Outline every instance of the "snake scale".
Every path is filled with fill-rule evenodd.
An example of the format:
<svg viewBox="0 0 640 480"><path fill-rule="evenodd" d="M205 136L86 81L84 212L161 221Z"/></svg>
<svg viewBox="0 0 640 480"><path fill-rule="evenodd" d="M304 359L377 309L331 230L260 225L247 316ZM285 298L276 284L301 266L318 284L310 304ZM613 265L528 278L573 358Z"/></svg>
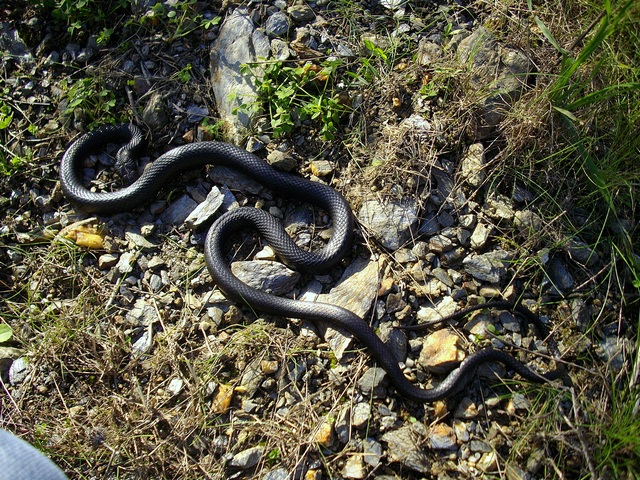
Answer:
<svg viewBox="0 0 640 480"><path fill-rule="evenodd" d="M233 232L249 227L258 231L286 265L299 269L314 272L333 266L347 254L351 247L354 225L353 214L346 200L336 191L328 186L276 170L259 157L232 145L212 141L192 143L174 148L153 161L139 178L128 186L113 192L92 192L83 186L83 163L88 156L111 143L126 143L118 152L116 163L129 177L136 157L144 147L142 132L133 125L106 125L82 136L69 147L63 156L60 167L60 177L63 193L72 204L89 213L104 214L127 211L150 201L164 184L180 172L206 165L223 165L242 172L279 195L311 204L327 212L332 219L333 233L325 247L317 252L304 251L285 232L282 223L261 209L244 207L229 211L220 216L209 229L205 244L206 263L213 280L228 298L240 304L246 304L255 310L270 314L313 321L321 321L349 332L363 345L387 373L392 384L403 397L421 402L431 402L449 396L471 377L476 366L489 362L501 362L526 379L538 383L557 376L553 372L541 376L505 352L492 349L482 350L469 356L436 387L426 390L413 384L405 377L392 350L381 340L364 320L346 309L330 304L299 301L275 296L250 287L233 275L225 260L225 248Z"/></svg>

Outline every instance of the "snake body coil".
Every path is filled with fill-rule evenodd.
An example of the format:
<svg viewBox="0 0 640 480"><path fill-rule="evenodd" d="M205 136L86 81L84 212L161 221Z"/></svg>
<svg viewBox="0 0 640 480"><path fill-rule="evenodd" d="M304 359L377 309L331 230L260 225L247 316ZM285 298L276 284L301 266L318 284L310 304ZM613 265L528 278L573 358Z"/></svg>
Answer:
<svg viewBox="0 0 640 480"><path fill-rule="evenodd" d="M333 234L325 248L318 252L308 252L300 249L286 233L281 223L264 211L253 208L240 208L227 212L214 222L207 235L205 246L205 259L213 280L228 297L236 302L247 304L256 310L276 315L324 322L348 331L363 344L386 372L398 392L408 398L423 402L430 402L450 396L479 364L495 361L502 362L526 379L541 383L546 378L534 372L505 352L489 349L480 351L468 357L436 387L428 390L417 387L405 377L394 354L365 321L348 310L329 304L298 301L271 295L250 287L235 277L224 260L226 242L235 231L248 227L258 230L284 263L302 270L316 271L333 265L346 255L350 248L353 230L353 218L351 210L345 199L330 187L275 170L258 157L232 145L216 142L201 142L178 147L157 158L142 175L129 186L114 192L95 193L85 188L82 182L82 163L88 155L113 142L128 143L119 152L120 159L129 160L141 148L142 135L139 129L132 125L101 127L83 136L69 147L63 157L60 168L61 185L66 198L81 209L91 213L109 213L125 211L150 201L165 182L180 172L210 164L227 166L239 170L278 194L314 205L328 212L333 222Z"/></svg>

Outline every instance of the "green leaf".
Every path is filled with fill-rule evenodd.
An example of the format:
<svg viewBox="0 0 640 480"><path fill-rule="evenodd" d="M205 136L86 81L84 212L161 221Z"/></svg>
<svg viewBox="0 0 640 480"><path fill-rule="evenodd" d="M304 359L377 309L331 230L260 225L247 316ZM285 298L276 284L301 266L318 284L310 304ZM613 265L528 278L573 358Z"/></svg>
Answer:
<svg viewBox="0 0 640 480"><path fill-rule="evenodd" d="M562 54L566 54L566 50L559 45L546 25L536 16L535 21L537 25L547 40Z"/></svg>
<svg viewBox="0 0 640 480"><path fill-rule="evenodd" d="M13 332L11 328L8 324L1 323L3 324L0 324L0 343L4 343L10 341L12 337L13 333Z"/></svg>

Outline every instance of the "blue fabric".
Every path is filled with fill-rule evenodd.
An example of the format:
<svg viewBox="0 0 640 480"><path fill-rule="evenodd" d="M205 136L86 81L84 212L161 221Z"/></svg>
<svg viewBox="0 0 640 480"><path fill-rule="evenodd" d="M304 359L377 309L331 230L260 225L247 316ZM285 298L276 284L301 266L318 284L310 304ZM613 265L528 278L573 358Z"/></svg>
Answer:
<svg viewBox="0 0 640 480"><path fill-rule="evenodd" d="M0 480L68 480L66 476L53 462L31 445L6 431L0 429Z"/></svg>

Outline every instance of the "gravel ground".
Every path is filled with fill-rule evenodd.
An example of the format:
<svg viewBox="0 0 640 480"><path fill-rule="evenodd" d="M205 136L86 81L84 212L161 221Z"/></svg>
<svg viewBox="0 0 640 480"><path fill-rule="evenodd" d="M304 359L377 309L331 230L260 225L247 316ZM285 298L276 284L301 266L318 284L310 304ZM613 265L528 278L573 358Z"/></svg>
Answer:
<svg viewBox="0 0 640 480"><path fill-rule="evenodd" d="M80 19L81 28L71 28L27 2L3 8L0 46L4 52L0 113L11 121L1 132L3 155L10 160L1 179L0 276L2 320L13 328L13 339L0 345L3 390L0 426L21 435L46 453L72 478L378 478L543 478L584 473L580 404L571 396L597 397L602 381L597 371L623 372L631 344L619 322L620 302L597 279L609 265L606 252L589 247L588 237L565 232L544 212L539 193L520 177L495 169L503 152L502 128L514 101L536 87L532 73L545 55L504 41L481 26L494 18L482 3L434 2L290 3L278 1L245 4L193 2L134 2L108 16ZM325 213L287 200L236 174L217 167L185 173L164 188L150 205L106 217L91 217L66 202L57 179L60 158L71 141L100 124L127 121L142 125L149 143L140 167L177 145L220 137L237 143L279 167L332 186L347 197L358 220L355 245L340 265L323 274L297 273L278 263L272 251L254 236L238 238L229 254L236 276L279 295L343 305L364 318L393 347L408 378L429 389L465 357L484 348L504 349L540 373L555 369L553 344L508 310L486 309L419 334L397 330L395 326L427 322L496 298L520 301L548 324L576 387L528 385L499 364L481 366L472 380L448 400L422 406L400 397L357 341L322 325L266 316L228 301L214 286L205 267L202 247L207 227L220 211L256 205L281 219L298 244L315 248L326 241L332 223ZM288 55L284 66L322 65L328 58L342 62L330 87L342 100L338 127L328 140L323 123L299 117L290 133L278 137L259 113L249 129L220 122L226 97L214 98L216 44L230 18L239 12L251 18L273 55ZM85 182L93 189L117 188L121 180L112 173L116 147L111 146L85 160ZM486 92L486 68L500 81ZM367 79L363 58L378 71ZM589 212L570 212L573 220Z"/></svg>

